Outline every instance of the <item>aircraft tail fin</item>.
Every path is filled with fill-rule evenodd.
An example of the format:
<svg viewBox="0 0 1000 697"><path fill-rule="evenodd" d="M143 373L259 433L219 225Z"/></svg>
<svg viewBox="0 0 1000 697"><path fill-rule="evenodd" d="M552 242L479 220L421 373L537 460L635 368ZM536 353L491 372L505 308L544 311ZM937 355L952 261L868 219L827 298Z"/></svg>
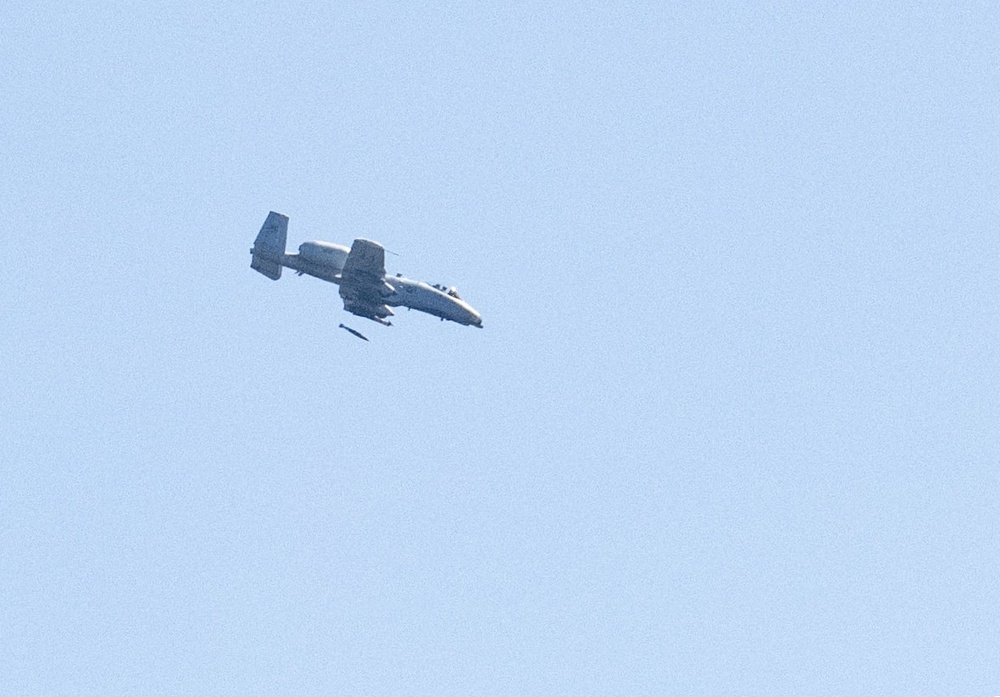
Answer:
<svg viewBox="0 0 1000 697"><path fill-rule="evenodd" d="M286 248L288 217L271 210L256 238L251 252L252 256L251 268L274 280L278 280L281 276L282 265L281 260Z"/></svg>

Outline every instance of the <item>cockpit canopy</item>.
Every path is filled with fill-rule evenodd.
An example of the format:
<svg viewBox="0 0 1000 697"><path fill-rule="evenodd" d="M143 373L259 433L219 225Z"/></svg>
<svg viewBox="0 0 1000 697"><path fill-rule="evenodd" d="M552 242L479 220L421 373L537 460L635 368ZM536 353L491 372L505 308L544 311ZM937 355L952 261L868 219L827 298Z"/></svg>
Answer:
<svg viewBox="0 0 1000 697"><path fill-rule="evenodd" d="M433 284L432 287L440 291L453 298L461 300L461 297L458 292L456 287L453 286L449 288L444 285L440 284Z"/></svg>

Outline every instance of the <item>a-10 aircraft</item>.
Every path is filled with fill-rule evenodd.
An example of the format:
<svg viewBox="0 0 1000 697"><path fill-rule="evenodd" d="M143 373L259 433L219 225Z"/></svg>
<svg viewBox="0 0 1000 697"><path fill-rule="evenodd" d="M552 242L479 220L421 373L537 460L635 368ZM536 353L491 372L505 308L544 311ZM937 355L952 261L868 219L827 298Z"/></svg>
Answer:
<svg viewBox="0 0 1000 697"><path fill-rule="evenodd" d="M286 254L288 217L272 211L267 217L251 249L251 268L274 280L278 280L284 267L337 284L346 311L390 327L387 317L395 315L391 307L403 306L462 324L482 328L482 319L479 313L460 297L456 289L409 279L401 275L387 276L384 267L385 250L378 242L357 238L349 249L345 246L322 241L302 242L297 254ZM342 328L367 341L362 334L341 324Z"/></svg>

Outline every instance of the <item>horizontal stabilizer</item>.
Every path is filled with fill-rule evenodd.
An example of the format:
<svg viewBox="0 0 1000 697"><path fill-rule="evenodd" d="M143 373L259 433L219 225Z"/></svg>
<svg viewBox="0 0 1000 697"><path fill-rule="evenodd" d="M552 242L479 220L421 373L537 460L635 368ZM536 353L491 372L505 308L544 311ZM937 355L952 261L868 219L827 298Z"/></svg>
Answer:
<svg viewBox="0 0 1000 697"><path fill-rule="evenodd" d="M257 271L271 279L276 280L280 279L282 270L282 265L278 262L267 259L257 255L252 256L251 268Z"/></svg>

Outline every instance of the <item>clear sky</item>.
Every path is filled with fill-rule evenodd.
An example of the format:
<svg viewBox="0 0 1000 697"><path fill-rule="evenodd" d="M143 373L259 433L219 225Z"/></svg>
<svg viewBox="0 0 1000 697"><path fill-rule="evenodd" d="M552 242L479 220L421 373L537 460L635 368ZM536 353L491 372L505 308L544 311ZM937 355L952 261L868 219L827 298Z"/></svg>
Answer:
<svg viewBox="0 0 1000 697"><path fill-rule="evenodd" d="M1000 13L995 2L394 3L14 2L0 7L0 209L4 223L0 359L0 694L602 695L994 695L1000 693L1000 312L1000 167ZM379 239L389 250L388 271L455 286L485 317L482 331L403 311L390 329L344 314L335 286L289 273L275 283L250 270L248 248L270 209L290 216L289 248L307 240ZM341 321L366 332L367 344L336 328Z"/></svg>

